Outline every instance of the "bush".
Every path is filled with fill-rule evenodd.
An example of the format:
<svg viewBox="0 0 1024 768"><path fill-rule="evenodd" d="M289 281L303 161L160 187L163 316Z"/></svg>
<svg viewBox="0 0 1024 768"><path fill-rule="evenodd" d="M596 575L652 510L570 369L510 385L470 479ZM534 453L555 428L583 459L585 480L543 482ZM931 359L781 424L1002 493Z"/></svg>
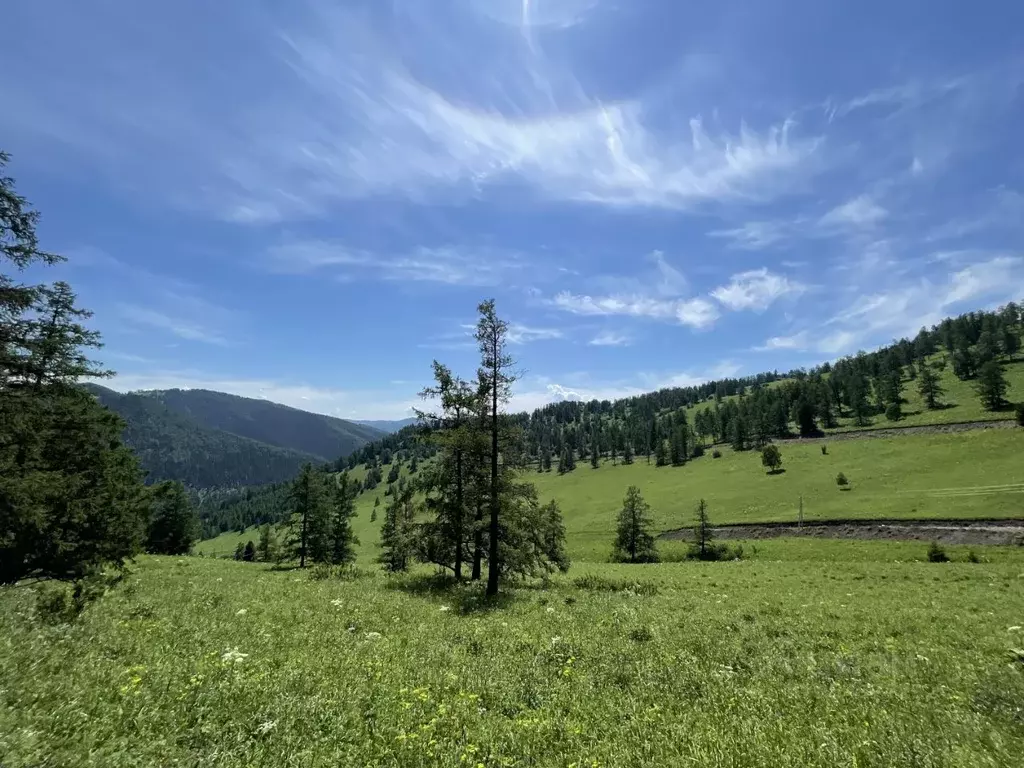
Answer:
<svg viewBox="0 0 1024 768"><path fill-rule="evenodd" d="M936 542L933 541L929 546L927 556L929 562L948 562L949 558L943 547Z"/></svg>
<svg viewBox="0 0 1024 768"><path fill-rule="evenodd" d="M902 418L902 410L900 404L897 402L893 402L886 407L885 414L886 419L893 422L898 421Z"/></svg>
<svg viewBox="0 0 1024 768"><path fill-rule="evenodd" d="M839 472L836 477L836 481L837 485L841 488L845 488L849 486L849 482L847 478L843 472Z"/></svg>
<svg viewBox="0 0 1024 768"><path fill-rule="evenodd" d="M39 620L48 624L57 624L72 623L79 617L86 607L104 594L108 587L120 581L120 576L110 577L97 573L75 581L72 583L56 581L44 583L40 589L36 599L36 615Z"/></svg>
<svg viewBox="0 0 1024 768"><path fill-rule="evenodd" d="M823 455L827 455L828 451L827 444L822 444L821 447L821 454Z"/></svg>
<svg viewBox="0 0 1024 768"><path fill-rule="evenodd" d="M720 450L716 448L712 450L712 457L715 459L721 458L722 454Z"/></svg>
<svg viewBox="0 0 1024 768"><path fill-rule="evenodd" d="M1024 427L1024 402L1017 404L1015 411L1017 424L1020 426Z"/></svg>
<svg viewBox="0 0 1024 768"><path fill-rule="evenodd" d="M969 550L967 557L967 562L972 563L981 563L981 560L977 554L973 550Z"/></svg>

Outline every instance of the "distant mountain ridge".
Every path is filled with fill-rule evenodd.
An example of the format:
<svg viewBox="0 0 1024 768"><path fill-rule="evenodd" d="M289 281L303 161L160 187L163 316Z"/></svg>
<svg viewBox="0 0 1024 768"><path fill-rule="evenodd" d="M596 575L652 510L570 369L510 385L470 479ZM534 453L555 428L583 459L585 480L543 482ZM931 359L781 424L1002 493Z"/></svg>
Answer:
<svg viewBox="0 0 1024 768"><path fill-rule="evenodd" d="M206 488L273 483L293 478L304 463L334 461L383 436L384 432L371 427L270 402L205 390L162 390L122 393L90 383L89 388L105 406L118 413L126 421L125 442L137 453L150 481L176 479L196 488Z"/></svg>
<svg viewBox="0 0 1024 768"><path fill-rule="evenodd" d="M409 418L398 420L355 420L355 423L373 428L385 433L392 433L397 432L403 428L414 424L418 422L417 417L409 417Z"/></svg>

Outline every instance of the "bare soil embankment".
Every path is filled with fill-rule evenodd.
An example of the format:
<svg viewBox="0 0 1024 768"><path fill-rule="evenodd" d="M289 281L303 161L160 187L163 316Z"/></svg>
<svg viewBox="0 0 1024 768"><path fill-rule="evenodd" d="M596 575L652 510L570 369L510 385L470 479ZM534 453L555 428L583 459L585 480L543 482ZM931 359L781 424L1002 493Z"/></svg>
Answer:
<svg viewBox="0 0 1024 768"><path fill-rule="evenodd" d="M759 539L783 537L813 537L846 539L934 541L947 544L1000 545L1024 545L1024 519L980 520L842 520L806 522L802 525L787 523L738 524L715 527L715 535L722 539ZM670 539L689 539L692 535L690 528L663 532L659 538Z"/></svg>

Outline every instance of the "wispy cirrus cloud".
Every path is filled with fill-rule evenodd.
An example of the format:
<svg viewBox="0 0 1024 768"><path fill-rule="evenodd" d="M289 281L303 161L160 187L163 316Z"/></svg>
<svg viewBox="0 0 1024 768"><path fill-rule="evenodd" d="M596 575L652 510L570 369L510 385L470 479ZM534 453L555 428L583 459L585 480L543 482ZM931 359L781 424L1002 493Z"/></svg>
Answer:
<svg viewBox="0 0 1024 768"><path fill-rule="evenodd" d="M351 248L340 242L321 240L302 240L272 246L268 252L267 268L281 273L304 274L325 271L351 279L380 279L403 282L432 282L454 285L481 287L496 286L523 275L528 263L517 253L485 247L417 247L407 252L395 254L381 253ZM537 266L529 273L535 278L544 268Z"/></svg>
<svg viewBox="0 0 1024 768"><path fill-rule="evenodd" d="M596 296L575 294L564 290L556 295L551 303L555 307L564 311L583 316L623 316L674 321L698 329L708 328L720 316L713 304L704 298L698 297L687 299L664 299L638 295L618 295Z"/></svg>
<svg viewBox="0 0 1024 768"><path fill-rule="evenodd" d="M710 295L727 308L736 311L744 310L763 311L776 301L786 296L797 296L807 290L806 286L782 275L770 272L766 267L733 275L729 283L713 290Z"/></svg>
<svg viewBox="0 0 1024 768"><path fill-rule="evenodd" d="M627 334L611 330L603 330L596 335L587 343L591 346L614 347L629 346L632 342L632 338Z"/></svg>
<svg viewBox="0 0 1024 768"><path fill-rule="evenodd" d="M942 277L923 277L887 290L860 296L812 330L802 329L790 335L773 337L754 349L764 352L784 350L809 351L830 355L849 353L863 346L884 343L894 338L913 336L921 327L930 327L949 315L970 306L994 306L1008 301L1024 299L1024 257L1013 255L1001 255L970 263Z"/></svg>

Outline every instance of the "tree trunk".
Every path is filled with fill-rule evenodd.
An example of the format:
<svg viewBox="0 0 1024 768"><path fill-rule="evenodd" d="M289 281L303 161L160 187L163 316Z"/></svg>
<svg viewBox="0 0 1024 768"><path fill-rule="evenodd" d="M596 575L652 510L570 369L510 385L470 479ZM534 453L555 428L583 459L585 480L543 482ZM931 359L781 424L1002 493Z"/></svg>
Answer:
<svg viewBox="0 0 1024 768"><path fill-rule="evenodd" d="M481 525L483 518L483 510L479 497L476 502L476 514L475 516L476 526L474 534L474 555L472 573L471 577L473 581L480 581L482 574L483 542Z"/></svg>
<svg viewBox="0 0 1024 768"><path fill-rule="evenodd" d="M456 507L454 523L455 529L455 535L454 574L457 581L462 581L463 533L463 519L464 505L463 496L462 453L461 449L456 449L455 455L456 461Z"/></svg>

